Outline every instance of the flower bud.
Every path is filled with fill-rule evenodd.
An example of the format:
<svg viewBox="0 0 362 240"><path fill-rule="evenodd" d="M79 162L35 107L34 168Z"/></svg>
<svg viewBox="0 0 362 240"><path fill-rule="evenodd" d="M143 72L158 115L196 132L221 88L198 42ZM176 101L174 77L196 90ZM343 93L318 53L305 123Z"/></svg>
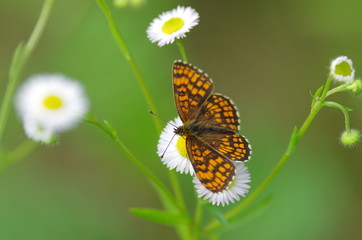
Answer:
<svg viewBox="0 0 362 240"><path fill-rule="evenodd" d="M362 95L362 81L360 80L355 80L351 83L352 84L348 86L348 89L354 94L358 96L358 95Z"/></svg>
<svg viewBox="0 0 362 240"><path fill-rule="evenodd" d="M115 6L115 7L119 8L123 8L127 6L129 4L129 0L114 0L113 2Z"/></svg>
<svg viewBox="0 0 362 240"><path fill-rule="evenodd" d="M335 80L341 81L344 82L349 82L354 80L354 78L355 70L354 70L352 61L345 56L340 56L333 60L330 67L331 74Z"/></svg>
<svg viewBox="0 0 362 240"><path fill-rule="evenodd" d="M361 138L361 134L359 130L354 129L350 129L343 132L340 139L341 143L346 147L352 147L356 145L360 140Z"/></svg>

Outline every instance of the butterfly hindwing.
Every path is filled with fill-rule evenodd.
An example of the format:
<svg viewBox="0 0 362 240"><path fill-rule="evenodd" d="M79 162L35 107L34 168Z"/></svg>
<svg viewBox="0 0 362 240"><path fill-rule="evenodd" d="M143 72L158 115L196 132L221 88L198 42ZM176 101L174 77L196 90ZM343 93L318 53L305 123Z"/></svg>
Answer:
<svg viewBox="0 0 362 240"><path fill-rule="evenodd" d="M173 80L174 96L177 110L180 117L183 122L189 121L193 119L197 116L198 112L203 104L209 97L213 90L213 84L211 80L207 74L196 68L193 65L185 63L181 61L175 61L173 69Z"/></svg>
<svg viewBox="0 0 362 240"><path fill-rule="evenodd" d="M233 134L232 135L226 134L215 134L215 136L203 136L203 141L205 142L218 152L228 159L238 161L246 161L250 159L251 152L251 148L249 143L247 139L241 135Z"/></svg>
<svg viewBox="0 0 362 240"><path fill-rule="evenodd" d="M228 187L235 174L235 166L231 161L227 159L201 140L194 137L188 137L186 140L186 144L188 155L193 166L195 171L196 175L204 187L213 192L218 192L223 190Z"/></svg>

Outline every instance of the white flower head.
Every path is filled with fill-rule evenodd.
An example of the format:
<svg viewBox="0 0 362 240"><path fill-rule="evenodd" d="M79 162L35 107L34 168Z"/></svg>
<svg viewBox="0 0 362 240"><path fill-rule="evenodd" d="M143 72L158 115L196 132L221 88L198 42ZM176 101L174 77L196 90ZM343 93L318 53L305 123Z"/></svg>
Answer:
<svg viewBox="0 0 362 240"><path fill-rule="evenodd" d="M184 173L189 173L192 175L194 174L194 170L190 160L188 158L186 147L186 143L185 138L181 136L174 133L175 126L182 126L182 120L178 117L173 121L168 122L166 126L163 130L160 136L157 148L157 153L160 157L164 154L161 159L164 164L170 169L176 169L177 172Z"/></svg>
<svg viewBox="0 0 362 240"><path fill-rule="evenodd" d="M341 56L339 57L338 57L332 61L330 68L331 73L335 80L336 80L344 82L349 82L354 80L355 70L354 71L352 60L348 59L346 56Z"/></svg>
<svg viewBox="0 0 362 240"><path fill-rule="evenodd" d="M210 202L214 205L216 204L218 207L221 203L222 206L228 205L231 201L233 204L235 200L239 201L242 195L244 198L250 187L247 183L251 181L250 179L250 175L244 163L240 162L235 162L235 176L227 188L219 192L213 192L209 190L201 184L200 180L195 176L193 181L198 195L198 197L202 197Z"/></svg>
<svg viewBox="0 0 362 240"><path fill-rule="evenodd" d="M45 127L33 120L34 119L28 118L24 123L23 127L26 134L29 138L34 140L34 141L46 144L51 144L56 140L56 136L55 135L51 130L51 129Z"/></svg>
<svg viewBox="0 0 362 240"><path fill-rule="evenodd" d="M152 42L158 42L158 46L163 46L167 44L173 43L175 39L183 38L187 35L184 34L188 32L199 23L199 15L194 9L190 7L186 7L178 6L177 8L163 13L153 20L147 30L148 39Z"/></svg>
<svg viewBox="0 0 362 240"><path fill-rule="evenodd" d="M45 74L41 75L36 75L32 77L20 87L16 96L16 107L26 129L32 128L37 129L40 125L40 129L44 129L44 137L46 140L47 133L52 134L61 132L69 129L75 126L81 119L88 110L88 102L84 92L83 88L79 83L60 74ZM33 131L27 131L28 136L29 132L35 132Z"/></svg>

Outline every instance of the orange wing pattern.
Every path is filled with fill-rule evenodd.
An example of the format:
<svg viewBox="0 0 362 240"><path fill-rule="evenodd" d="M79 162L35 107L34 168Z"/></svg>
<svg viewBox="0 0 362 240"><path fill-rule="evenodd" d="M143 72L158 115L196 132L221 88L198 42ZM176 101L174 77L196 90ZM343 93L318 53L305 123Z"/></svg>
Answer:
<svg viewBox="0 0 362 240"><path fill-rule="evenodd" d="M196 175L204 187L213 192L220 192L227 188L235 175L235 168L234 161L244 161L249 160L251 152L251 148L247 140L242 136L235 134L238 132L240 123L237 109L231 100L220 94L212 94L213 90L213 84L208 75L190 64L185 63L181 61L175 61L173 69L173 82L175 102L178 113L184 125L176 129L175 132L186 137L186 146L188 155L195 171Z"/></svg>
<svg viewBox="0 0 362 240"><path fill-rule="evenodd" d="M210 95L213 90L213 84L211 80L207 74L196 68L190 64L185 63L181 61L175 61L173 69L173 78L174 96L177 110L180 117L183 122L189 121L195 118L202 105Z"/></svg>
<svg viewBox="0 0 362 240"><path fill-rule="evenodd" d="M209 126L213 126L227 129L235 132L236 133L239 129L240 122L239 121L239 116L236 108L233 102L228 98L220 94L212 94L203 105L198 117L197 116L197 121L204 122Z"/></svg>
<svg viewBox="0 0 362 240"><path fill-rule="evenodd" d="M223 190L228 187L235 174L235 168L234 164L216 151L200 140L196 138L192 137L188 137L186 140L187 151L194 168L196 175L202 184L208 189L213 192L219 192Z"/></svg>
<svg viewBox="0 0 362 240"><path fill-rule="evenodd" d="M246 139L242 136L234 134L235 135L218 135L214 137L205 136L208 138L202 139L214 149L221 154L227 158L231 160L244 161L246 161L250 159L251 149L250 145Z"/></svg>

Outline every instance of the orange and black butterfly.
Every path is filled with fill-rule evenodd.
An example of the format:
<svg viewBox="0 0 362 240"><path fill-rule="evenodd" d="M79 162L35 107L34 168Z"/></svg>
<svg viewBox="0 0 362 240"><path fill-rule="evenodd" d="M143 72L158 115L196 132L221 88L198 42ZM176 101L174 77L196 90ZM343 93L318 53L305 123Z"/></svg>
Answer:
<svg viewBox="0 0 362 240"><path fill-rule="evenodd" d="M227 188L232 181L235 175L235 161L245 161L250 160L251 148L246 138L238 134L240 122L238 112L233 102L228 98L220 94L213 92L214 86L212 81L208 75L201 70L188 63L179 60L174 62L173 71L173 83L175 103L179 116L184 124L173 131L186 139L186 145L188 156L194 168L196 175L202 184L209 190L216 193L222 191Z"/></svg>

